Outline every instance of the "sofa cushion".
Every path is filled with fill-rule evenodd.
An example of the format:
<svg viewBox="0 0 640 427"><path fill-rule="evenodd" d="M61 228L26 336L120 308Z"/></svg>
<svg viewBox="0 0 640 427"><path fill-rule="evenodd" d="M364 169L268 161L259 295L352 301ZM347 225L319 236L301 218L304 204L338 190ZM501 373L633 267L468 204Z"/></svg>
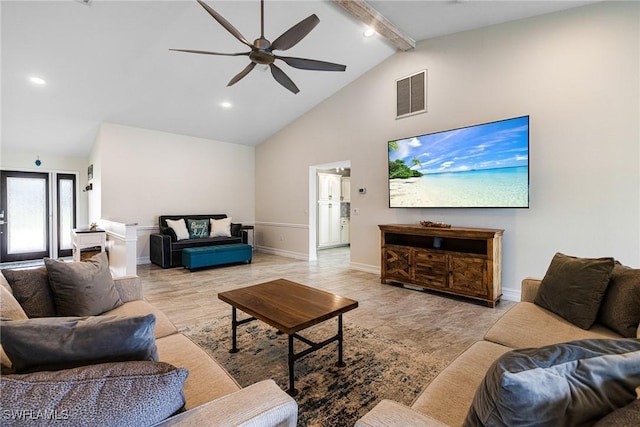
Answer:
<svg viewBox="0 0 640 427"><path fill-rule="evenodd" d="M188 369L190 374L184 385L185 406L187 410L239 390L240 386L217 361L210 357L205 351L182 334L174 334L158 339L156 342L158 349L159 360L175 366Z"/></svg>
<svg viewBox="0 0 640 427"><path fill-rule="evenodd" d="M264 380L245 387L240 390L176 415L155 426L158 427L176 427L226 426L259 427L265 426L284 427L293 427L297 426L298 410L298 404L272 380Z"/></svg>
<svg viewBox="0 0 640 427"><path fill-rule="evenodd" d="M614 258L579 258L566 255L560 253L556 253L541 283L540 288L535 298L534 303L551 311L580 327L584 329L589 329L595 321L614 266Z"/></svg>
<svg viewBox="0 0 640 427"><path fill-rule="evenodd" d="M210 237L231 237L231 216L223 219L216 219L210 218Z"/></svg>
<svg viewBox="0 0 640 427"><path fill-rule="evenodd" d="M42 267L29 269L3 269L2 273L11 287L14 296L24 310L28 317L32 318L37 317L52 317L57 315L52 292L50 286L46 267Z"/></svg>
<svg viewBox="0 0 640 427"><path fill-rule="evenodd" d="M189 234L189 239L200 238L204 238L209 237L209 221L205 220L187 219L187 227Z"/></svg>
<svg viewBox="0 0 640 427"><path fill-rule="evenodd" d="M22 308L10 291L9 285L2 283L0 286L0 319L15 320L19 320L28 319ZM11 372L11 362L0 344L0 376ZM4 280L4 277L0 276L0 280ZM0 338L1 336L1 330L0 332Z"/></svg>
<svg viewBox="0 0 640 427"><path fill-rule="evenodd" d="M486 341L480 341L475 343L459 356L436 377L417 398L412 404L411 408L436 419L448 425L455 426L462 425L470 406L476 389L482 381L487 370L497 358L511 349L507 347Z"/></svg>
<svg viewBox="0 0 640 427"><path fill-rule="evenodd" d="M167 219L167 226L172 229L175 233L177 240L182 240L189 239L189 233L186 226L184 219L179 219L175 220Z"/></svg>
<svg viewBox="0 0 640 427"><path fill-rule="evenodd" d="M136 300L125 303L119 307L102 314L105 316L142 316L150 314L154 315L156 320L155 324L154 335L156 339L172 334L176 333L177 331L174 325L163 312L151 304L144 300Z"/></svg>
<svg viewBox="0 0 640 427"><path fill-rule="evenodd" d="M500 357L489 369L475 395L464 425L471 426L504 425L548 425L577 426L588 425L603 417L614 409L623 407L636 398L635 389L640 383L640 341L633 339L611 340L582 340L536 348L513 350Z"/></svg>
<svg viewBox="0 0 640 427"><path fill-rule="evenodd" d="M507 311L486 333L484 339L513 348L538 347L563 342L582 339L623 338L619 334L599 324L595 324L591 329L587 330L580 328L559 316L547 310L532 303L520 302Z"/></svg>
<svg viewBox="0 0 640 427"><path fill-rule="evenodd" d="M11 291L4 286L0 286L0 318L4 319L13 320L27 319L28 317L24 311L22 307L18 302L13 295Z"/></svg>
<svg viewBox="0 0 640 427"><path fill-rule="evenodd" d="M593 427L610 427L633 426L640 426L640 400L635 400L626 406L615 410L597 422Z"/></svg>
<svg viewBox="0 0 640 427"><path fill-rule="evenodd" d="M3 349L11 361L13 373L25 373L37 371L66 369L85 365L134 360L159 360L153 334L155 319L153 313L146 316L130 317L106 316L79 318L61 317L6 321L2 321L2 333L0 337Z"/></svg>
<svg viewBox="0 0 640 427"><path fill-rule="evenodd" d="M600 307L599 322L617 332L623 336L628 338L632 338L636 337L637 328L640 323L640 269L634 269L626 267L619 263L615 264L607 289Z"/></svg>
<svg viewBox="0 0 640 427"><path fill-rule="evenodd" d="M55 425L100 426L131 426L152 425L160 422L178 411L184 404L182 388L188 372L160 362L121 362L95 365L51 372L39 372L21 375L5 375L0 383L0 405L5 413L16 414L33 414L26 424L24 419L3 418L2 426L48 426ZM37 414L50 415L38 417ZM56 416L53 423L51 415Z"/></svg>
<svg viewBox="0 0 640 427"><path fill-rule="evenodd" d="M439 427L447 427L449 426L427 415L420 413L394 401L383 399L372 410L367 413L355 423L354 427L402 426Z"/></svg>
<svg viewBox="0 0 640 427"><path fill-rule="evenodd" d="M115 288L109 268L108 258L104 251L83 262L66 262L45 258L44 262L47 269L56 307L57 315L62 316L89 316L98 315L119 306L122 302Z"/></svg>
<svg viewBox="0 0 640 427"><path fill-rule="evenodd" d="M185 248L196 247L210 246L230 244L237 243L241 243L241 237L230 236L232 237L216 237L214 238L210 237L198 239L194 239L184 240L172 243L172 250L181 250Z"/></svg>

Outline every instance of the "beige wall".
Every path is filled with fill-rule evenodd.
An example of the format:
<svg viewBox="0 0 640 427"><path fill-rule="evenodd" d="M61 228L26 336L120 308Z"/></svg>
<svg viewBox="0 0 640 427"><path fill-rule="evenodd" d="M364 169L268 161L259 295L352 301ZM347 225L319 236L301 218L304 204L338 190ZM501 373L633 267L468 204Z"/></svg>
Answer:
<svg viewBox="0 0 640 427"><path fill-rule="evenodd" d="M256 215L258 244L304 256L308 255L308 233L316 227L309 223L309 166L350 160L352 181L351 258L353 267L378 271L380 260L378 223L416 223L423 218L457 225L504 229L503 282L506 296L518 297L520 280L527 275L542 276L556 250L578 256L614 256L627 265L640 266L640 198L639 63L640 4L636 2L605 2L572 10L419 42L415 50L396 54L256 148ZM531 208L526 210L504 209L389 209L387 197L387 140L512 117L530 114L531 130ZM394 119L394 79L428 68L428 113L398 120ZM367 195L358 195L356 188L367 187ZM353 207L360 210L360 215L353 215Z"/></svg>
<svg viewBox="0 0 640 427"><path fill-rule="evenodd" d="M11 150L2 148L0 152L0 168L4 170L11 170L48 173L48 172L67 173L74 173L78 174L78 184L79 190L77 194L77 226L84 226L88 224L87 215L87 207L88 193L82 192L87 183L87 169L88 163L86 157L76 157L60 156L49 153L44 153L28 150ZM41 159L42 165L37 167L34 163L37 158Z"/></svg>
<svg viewBox="0 0 640 427"><path fill-rule="evenodd" d="M89 220L103 219L127 224L138 223L138 262L147 262L149 257L149 234L157 231L158 216L168 214L225 213L233 218L234 222L253 223L255 210L254 199L254 148L247 146L106 123L101 126L89 159L94 165L94 186L89 207Z"/></svg>

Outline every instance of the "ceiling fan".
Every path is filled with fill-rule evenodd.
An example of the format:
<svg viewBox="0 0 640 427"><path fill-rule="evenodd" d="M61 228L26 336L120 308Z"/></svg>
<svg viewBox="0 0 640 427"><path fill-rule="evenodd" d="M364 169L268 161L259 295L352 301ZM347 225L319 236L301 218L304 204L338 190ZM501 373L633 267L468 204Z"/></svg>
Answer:
<svg viewBox="0 0 640 427"><path fill-rule="evenodd" d="M277 59L281 60L292 67L305 70L332 71L345 71L347 66L339 64L316 60L275 55L272 51L279 50L284 51L294 46L310 33L321 20L314 14L301 21L286 31L272 43L264 37L264 0L261 0L261 36L251 43L230 23L222 16L201 0L196 1L220 24L239 41L251 48L250 52L232 53L223 53L198 50L178 49L168 49L174 51L211 55L232 56L248 56L251 61L249 65L229 81L228 86L234 85L252 71L257 64L268 65L275 80L294 94L299 92L298 88L290 78L273 62Z"/></svg>

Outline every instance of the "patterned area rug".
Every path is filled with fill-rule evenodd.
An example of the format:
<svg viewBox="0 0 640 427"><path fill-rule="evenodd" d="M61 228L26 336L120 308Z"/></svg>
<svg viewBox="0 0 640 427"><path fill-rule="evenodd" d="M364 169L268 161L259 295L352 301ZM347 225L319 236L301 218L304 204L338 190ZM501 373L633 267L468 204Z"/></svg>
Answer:
<svg viewBox="0 0 640 427"><path fill-rule="evenodd" d="M348 366L341 368L333 366L337 360L337 343L333 343L296 361L295 368L295 386L299 393L295 398L299 406L298 426L351 426L382 399L391 399L409 405L429 382L446 366L447 362L425 353L421 349L412 348L345 321L344 326L344 360ZM243 387L271 377L285 391L288 387L287 349L287 335L277 334L275 329L257 320L238 327L238 353L232 355L228 351L231 347L231 320L229 316L204 324L183 328L182 332L203 348L225 367ZM334 335L337 330L337 319L333 319L301 332L302 336L316 342L320 342ZM309 347L303 343L295 340L296 353Z"/></svg>

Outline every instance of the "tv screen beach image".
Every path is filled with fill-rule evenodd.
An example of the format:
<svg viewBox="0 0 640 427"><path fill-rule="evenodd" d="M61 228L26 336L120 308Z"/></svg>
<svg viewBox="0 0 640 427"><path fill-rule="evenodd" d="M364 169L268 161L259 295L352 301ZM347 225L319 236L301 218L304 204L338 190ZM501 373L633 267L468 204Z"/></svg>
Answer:
<svg viewBox="0 0 640 427"><path fill-rule="evenodd" d="M529 203L529 116L510 119L388 142L389 168L389 207L464 207L527 208Z"/></svg>

